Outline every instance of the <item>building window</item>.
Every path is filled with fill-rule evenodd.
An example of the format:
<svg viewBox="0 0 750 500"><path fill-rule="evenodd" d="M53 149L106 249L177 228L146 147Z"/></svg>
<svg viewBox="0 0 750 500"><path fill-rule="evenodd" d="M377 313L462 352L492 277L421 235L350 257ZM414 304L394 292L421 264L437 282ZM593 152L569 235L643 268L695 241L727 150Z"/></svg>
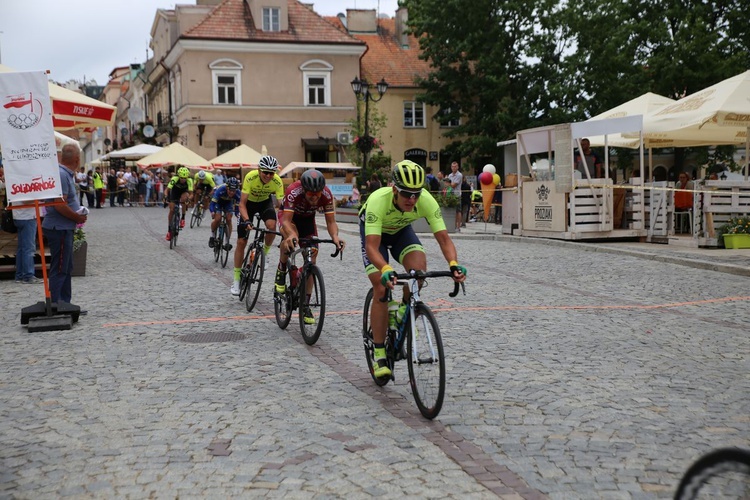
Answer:
<svg viewBox="0 0 750 500"><path fill-rule="evenodd" d="M241 77L242 65L235 61L227 59L223 59L214 62L209 65L212 71L213 89L213 104L218 105L241 105Z"/></svg>
<svg viewBox="0 0 750 500"><path fill-rule="evenodd" d="M280 8L263 8L263 31L276 32L280 31Z"/></svg>
<svg viewBox="0 0 750 500"><path fill-rule="evenodd" d="M227 152L241 145L241 140L217 140L217 156Z"/></svg>
<svg viewBox="0 0 750 500"><path fill-rule="evenodd" d="M404 101L403 112L403 123L405 128L424 128L425 126L424 116L425 116L424 104L422 103L411 101Z"/></svg>
<svg viewBox="0 0 750 500"><path fill-rule="evenodd" d="M312 60L306 62L300 66L303 76L303 82L305 101L305 106L331 106L331 90L330 77L333 66L326 62L321 60Z"/></svg>
<svg viewBox="0 0 750 500"><path fill-rule="evenodd" d="M440 110L438 114L437 120L441 127L450 128L458 127L460 124L460 117L456 117L450 118L449 116L452 111L451 108L445 108Z"/></svg>

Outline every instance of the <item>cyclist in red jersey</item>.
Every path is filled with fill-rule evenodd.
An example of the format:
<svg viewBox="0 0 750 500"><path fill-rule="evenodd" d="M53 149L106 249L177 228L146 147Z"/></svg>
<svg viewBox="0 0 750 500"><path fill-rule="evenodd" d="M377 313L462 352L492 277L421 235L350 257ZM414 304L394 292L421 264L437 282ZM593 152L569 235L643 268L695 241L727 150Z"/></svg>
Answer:
<svg viewBox="0 0 750 500"><path fill-rule="evenodd" d="M278 293L284 293L288 256L295 248L295 242L302 238L318 235L315 219L315 215L319 209L323 210L327 231L334 243L339 249L343 250L346 243L338 238L339 229L335 219L334 198L329 188L325 187L325 178L321 172L313 168L304 172L299 180L294 182L286 189L279 218L281 222L280 229L283 239L281 243L280 258L276 273L275 288ZM309 309L305 307L305 322L314 323L314 319ZM316 262L317 252L313 252L312 261Z"/></svg>

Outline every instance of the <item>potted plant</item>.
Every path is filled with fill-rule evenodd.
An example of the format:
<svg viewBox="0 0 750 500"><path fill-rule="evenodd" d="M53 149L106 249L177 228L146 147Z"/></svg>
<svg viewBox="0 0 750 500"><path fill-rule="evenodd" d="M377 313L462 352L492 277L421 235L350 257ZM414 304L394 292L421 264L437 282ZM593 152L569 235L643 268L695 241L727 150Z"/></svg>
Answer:
<svg viewBox="0 0 750 500"><path fill-rule="evenodd" d="M87 248L86 235L83 229L83 224L77 224L73 234L73 269L71 275L74 276L85 276L87 255Z"/></svg>
<svg viewBox="0 0 750 500"><path fill-rule="evenodd" d="M725 248L731 249L750 248L750 217L746 216L733 218L728 222L719 228L719 233L723 238Z"/></svg>

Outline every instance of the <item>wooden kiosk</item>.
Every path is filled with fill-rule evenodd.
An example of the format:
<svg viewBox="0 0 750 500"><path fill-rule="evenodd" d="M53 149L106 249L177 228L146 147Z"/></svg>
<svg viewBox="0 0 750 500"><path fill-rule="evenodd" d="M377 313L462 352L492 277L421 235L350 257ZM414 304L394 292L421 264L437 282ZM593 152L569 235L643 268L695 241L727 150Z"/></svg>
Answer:
<svg viewBox="0 0 750 500"><path fill-rule="evenodd" d="M517 132L517 170L520 197L518 207L519 235L524 236L571 240L618 238L641 238L647 235L645 224L646 217L643 190L635 189L629 194L624 187L615 186L609 178L609 165L608 148L605 147L604 169L605 179L592 178L594 174L583 161L584 172L578 177L574 172L574 146L579 152L581 139L592 136L606 135L625 132L642 132L642 115L628 117L557 125L525 130ZM640 163L641 175L638 181L642 187L643 171L643 146L640 150ZM540 162L550 166L543 170L534 167Z"/></svg>

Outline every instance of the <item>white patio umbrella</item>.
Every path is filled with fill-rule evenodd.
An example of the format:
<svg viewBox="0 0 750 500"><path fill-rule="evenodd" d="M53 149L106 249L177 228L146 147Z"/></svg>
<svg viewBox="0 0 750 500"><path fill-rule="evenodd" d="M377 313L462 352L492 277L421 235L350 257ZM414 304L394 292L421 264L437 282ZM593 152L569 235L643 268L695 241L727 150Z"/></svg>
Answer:
<svg viewBox="0 0 750 500"><path fill-rule="evenodd" d="M212 170L213 168L209 162L199 155L177 142L174 142L160 151L151 155L147 156L136 162L139 167L144 168L153 168L177 165L185 166L189 168L205 170Z"/></svg>
<svg viewBox="0 0 750 500"><path fill-rule="evenodd" d="M210 161L214 168L231 169L246 167L252 167L256 168L262 155L252 148L244 144L241 144L233 149L222 154L214 158Z"/></svg>

